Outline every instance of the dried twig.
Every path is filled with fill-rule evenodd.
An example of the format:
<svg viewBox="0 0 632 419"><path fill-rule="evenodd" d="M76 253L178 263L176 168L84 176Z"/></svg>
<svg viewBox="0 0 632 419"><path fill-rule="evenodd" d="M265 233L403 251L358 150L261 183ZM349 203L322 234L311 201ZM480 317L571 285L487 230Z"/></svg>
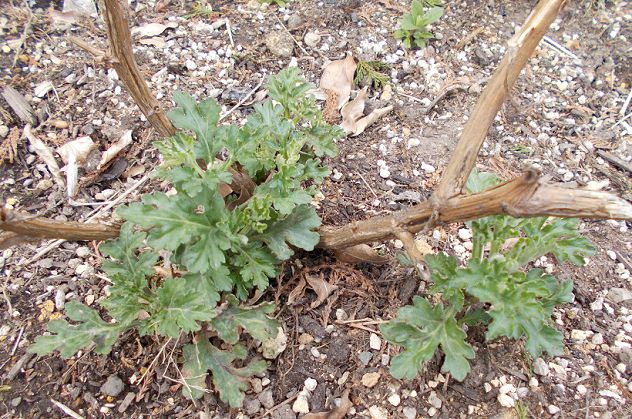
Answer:
<svg viewBox="0 0 632 419"><path fill-rule="evenodd" d="M231 114L244 103L260 88L264 81L264 79L262 79L256 86L235 105L229 110L222 114L219 118L218 122L220 122L224 119Z"/></svg>
<svg viewBox="0 0 632 419"><path fill-rule="evenodd" d="M444 201L461 193L467 179L474 165L481 146L494 119L506 97L515 83L521 71L544 35L546 31L566 2L565 0L542 0L537 5L521 28L508 43L508 50L500 65L494 73L481 95L463 130L461 137L443 174L442 181L433 195L434 206L439 208Z"/></svg>
<svg viewBox="0 0 632 419"><path fill-rule="evenodd" d="M84 419L84 417L80 415L71 409L67 406L53 399L50 399L53 404L54 404L66 414L71 417L75 419Z"/></svg>

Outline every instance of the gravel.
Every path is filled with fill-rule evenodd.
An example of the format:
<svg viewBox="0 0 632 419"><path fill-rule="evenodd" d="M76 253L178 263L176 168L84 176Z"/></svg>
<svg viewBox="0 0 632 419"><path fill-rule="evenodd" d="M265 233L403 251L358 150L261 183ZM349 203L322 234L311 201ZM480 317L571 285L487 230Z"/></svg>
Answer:
<svg viewBox="0 0 632 419"><path fill-rule="evenodd" d="M121 378L115 374L111 374L107 379L100 389L101 393L113 397L117 397L124 389L124 384Z"/></svg>

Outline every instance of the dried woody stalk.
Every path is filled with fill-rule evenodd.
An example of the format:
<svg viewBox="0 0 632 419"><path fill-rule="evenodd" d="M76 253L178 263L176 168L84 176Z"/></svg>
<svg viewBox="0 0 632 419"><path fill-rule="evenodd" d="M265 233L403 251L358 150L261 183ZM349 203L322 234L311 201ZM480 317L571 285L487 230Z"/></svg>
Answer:
<svg viewBox="0 0 632 419"><path fill-rule="evenodd" d="M74 37L70 37L71 41L94 56L97 61L105 61L113 67L138 106L147 119L161 136L170 136L175 134L176 130L167 117L147 85L139 69L133 54L131 36L128 20L124 10L119 0L103 0L103 16L107 26L109 49L107 53L101 51Z"/></svg>
<svg viewBox="0 0 632 419"><path fill-rule="evenodd" d="M460 222L492 215L506 214L518 217L550 216L567 217L581 217L599 219L632 219L632 204L610 193L567 188L544 181L536 170L528 170L524 175L477 194L465 195L462 191L487 132L502 103L514 85L520 72L564 4L566 0L542 0L532 12L523 26L509 42L508 52L487 85L464 129L458 144L438 188L430 200L387 216L375 217L362 221L356 221L341 227L322 227L319 232L321 236L319 247L330 249L346 249L356 245L384 240L397 237L407 244L411 258L418 261L421 256L414 249L413 234L436 223ZM99 240L118 236L118 225L109 225L60 222L38 218L28 219L19 218L20 222L13 222L9 217L0 221L0 229L36 237L78 239L73 229L84 230L83 240Z"/></svg>

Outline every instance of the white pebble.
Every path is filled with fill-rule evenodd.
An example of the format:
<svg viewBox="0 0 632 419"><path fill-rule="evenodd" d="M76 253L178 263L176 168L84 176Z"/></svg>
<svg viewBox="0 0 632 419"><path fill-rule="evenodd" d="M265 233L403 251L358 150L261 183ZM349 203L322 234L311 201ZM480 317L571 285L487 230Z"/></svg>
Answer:
<svg viewBox="0 0 632 419"><path fill-rule="evenodd" d="M388 398L389 403L394 406L398 406L399 405L401 400L399 395L396 393L394 394L393 394L389 397Z"/></svg>
<svg viewBox="0 0 632 419"><path fill-rule="evenodd" d="M547 411L552 415L554 415L560 412L560 408L554 405L549 405Z"/></svg>
<svg viewBox="0 0 632 419"><path fill-rule="evenodd" d="M606 252L609 258L613 260L613 261L617 259L617 256L615 252L611 250L607 250L607 252Z"/></svg>
<svg viewBox="0 0 632 419"><path fill-rule="evenodd" d="M377 334L373 333L371 333L370 336L369 345L370 343L370 348L374 350L380 350L381 348L381 340Z"/></svg>
<svg viewBox="0 0 632 419"><path fill-rule="evenodd" d="M466 228L463 228L458 230L458 235L461 240L468 240L472 238L472 234L470 230Z"/></svg>
<svg viewBox="0 0 632 419"><path fill-rule="evenodd" d="M312 378L307 378L304 383L304 385L305 389L311 392L314 391L318 384L316 380Z"/></svg>
<svg viewBox="0 0 632 419"><path fill-rule="evenodd" d="M515 400L510 396L506 394L502 393L500 394L499 394L497 398L499 403L501 406L510 408L515 406Z"/></svg>
<svg viewBox="0 0 632 419"><path fill-rule="evenodd" d="M309 413L309 405L308 403L307 396L302 392L301 391L292 406L292 410L297 413L302 413L304 414Z"/></svg>

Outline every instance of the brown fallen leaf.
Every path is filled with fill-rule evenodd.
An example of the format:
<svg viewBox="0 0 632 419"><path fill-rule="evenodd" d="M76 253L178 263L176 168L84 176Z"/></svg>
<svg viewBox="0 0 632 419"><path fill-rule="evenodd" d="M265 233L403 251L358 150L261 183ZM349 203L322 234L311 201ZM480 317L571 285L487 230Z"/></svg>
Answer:
<svg viewBox="0 0 632 419"><path fill-rule="evenodd" d="M336 93L337 101L337 109L340 109L348 100L353 84L353 78L357 65L351 55L348 55L345 59L333 61L326 66L322 75L319 86L322 91L330 90Z"/></svg>
<svg viewBox="0 0 632 419"><path fill-rule="evenodd" d="M367 92L368 86L365 86L357 95L353 100L344 105L341 110L342 120L341 126L347 134L355 132L355 128L356 122L364 116L364 111L367 98Z"/></svg>
<svg viewBox="0 0 632 419"><path fill-rule="evenodd" d="M317 295L317 299L311 303L310 307L315 308L321 305L338 286L330 284L323 279L322 275L318 276L306 274L305 278L307 282L316 293Z"/></svg>
<svg viewBox="0 0 632 419"><path fill-rule="evenodd" d="M352 136L354 137L359 135L364 132L366 128L367 128L374 123L380 118L388 113L394 108L390 105L386 107L373 110L370 114L356 122L355 129Z"/></svg>
<svg viewBox="0 0 632 419"><path fill-rule="evenodd" d="M353 405L349 398L350 389L346 389L341 397L341 402L339 406L327 412L315 413L309 413L304 416L303 415L303 419L340 419L344 418L350 409Z"/></svg>
<svg viewBox="0 0 632 419"><path fill-rule="evenodd" d="M305 277L301 276L297 285L290 293L288 296L288 302L287 300L288 305L291 305L296 304L297 301L303 297L306 284Z"/></svg>
<svg viewBox="0 0 632 419"><path fill-rule="evenodd" d="M370 263L378 265L383 265L389 261L388 257L379 255L373 248L366 244L358 245L343 249L338 249L335 251L336 257L339 261L352 264L363 263Z"/></svg>
<svg viewBox="0 0 632 419"><path fill-rule="evenodd" d="M102 168L119 153L133 141L132 130L126 130L116 142L115 142L102 154L101 159L96 169L99 170Z"/></svg>

